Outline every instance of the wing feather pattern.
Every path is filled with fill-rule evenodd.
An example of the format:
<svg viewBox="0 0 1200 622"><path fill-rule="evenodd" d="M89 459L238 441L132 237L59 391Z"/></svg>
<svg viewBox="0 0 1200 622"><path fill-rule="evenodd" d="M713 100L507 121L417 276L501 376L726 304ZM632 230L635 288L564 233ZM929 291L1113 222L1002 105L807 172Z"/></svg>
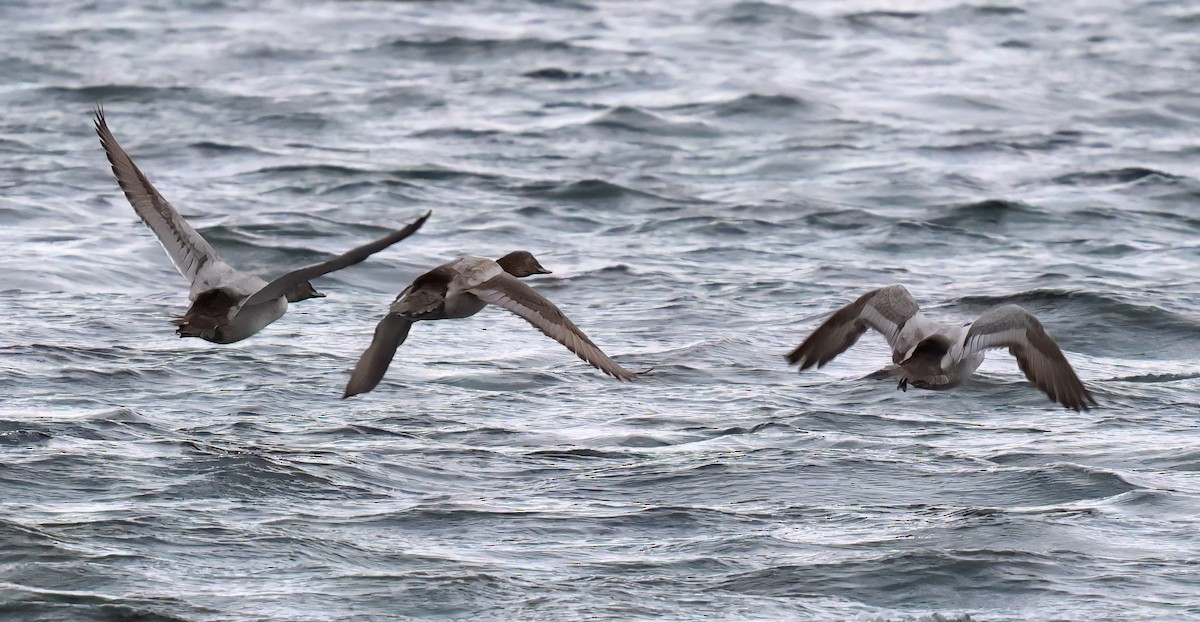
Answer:
<svg viewBox="0 0 1200 622"><path fill-rule="evenodd" d="M1057 344L1048 334L1038 319L1020 306L1011 304L989 308L971 325L963 345L964 354L968 355L996 348L1008 348L1028 380L1044 392L1053 400L1068 408L1078 411L1087 410L1096 402L1077 375Z"/></svg>
<svg viewBox="0 0 1200 622"><path fill-rule="evenodd" d="M276 278L254 294L243 305L249 307L276 299L283 296L293 287L304 282L353 265L363 261L372 255L408 237L420 229L432 212L427 213L402 229L394 231L376 240L353 249L326 261L300 268Z"/></svg>
<svg viewBox="0 0 1200 622"><path fill-rule="evenodd" d="M853 345L870 328L882 334L887 340L892 349L894 362L899 363L910 348L922 339L927 331L923 329L916 333L912 330L904 330L915 317L919 322L924 319L919 310L919 306L906 289L900 285L891 285L868 292L836 312L820 326L794 350L786 356L789 364L800 364L801 371L813 366L822 367Z"/></svg>
<svg viewBox="0 0 1200 622"><path fill-rule="evenodd" d="M186 221L156 189L119 144L107 125L103 110L98 106L95 112L95 128L115 176L125 195L139 217L155 234L177 269L189 281L193 301L197 294L220 285L220 275L235 273L230 267L222 262L210 244Z"/></svg>
<svg viewBox="0 0 1200 622"><path fill-rule="evenodd" d="M344 392L343 399L373 390L383 378L399 346L404 343L413 323L408 319L390 313L381 320L376 329L371 343L361 356Z"/></svg>
<svg viewBox="0 0 1200 622"><path fill-rule="evenodd" d="M545 335L559 342L581 359L607 374L619 380L632 381L637 375L623 368L610 358L596 345L552 303L515 277L505 273L486 281L468 291L487 303L504 308L526 320Z"/></svg>

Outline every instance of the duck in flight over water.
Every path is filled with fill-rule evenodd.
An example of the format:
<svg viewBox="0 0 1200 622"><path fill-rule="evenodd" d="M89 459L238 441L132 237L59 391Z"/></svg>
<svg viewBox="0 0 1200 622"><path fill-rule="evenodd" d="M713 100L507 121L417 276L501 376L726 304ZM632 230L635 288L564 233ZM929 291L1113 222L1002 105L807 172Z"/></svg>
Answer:
<svg viewBox="0 0 1200 622"><path fill-rule="evenodd" d="M344 398L371 391L382 379L398 347L403 344L414 321L456 319L472 316L489 304L504 308L523 318L543 333L559 342L583 360L618 380L631 381L638 375L626 370L611 359L597 346L551 302L518 279L532 275L549 273L528 251L515 251L495 261L482 257L464 256L442 265L418 277L398 296L376 328L372 342L362 355L345 390Z"/></svg>
<svg viewBox="0 0 1200 622"><path fill-rule="evenodd" d="M192 304L185 314L174 320L180 337L197 337L211 342L224 344L236 342L253 335L286 313L288 303L323 296L311 284L309 280L355 264L415 233L424 224L429 212L404 228L323 262L291 271L269 282L237 271L221 260L213 248L159 193L119 144L107 125L103 110L97 106L94 121L96 130L118 183L139 217L155 234L177 269L191 283L189 295Z"/></svg>
<svg viewBox="0 0 1200 622"><path fill-rule="evenodd" d="M960 326L947 326L934 322L921 313L916 302L902 285L891 285L868 292L835 313L786 357L789 364L799 364L802 371L816 365L819 369L854 344L869 327L887 338L895 365L889 372L900 378L898 388L905 391L909 385L922 389L943 390L957 386L970 377L983 361L988 349L1008 348L1029 381L1066 408L1081 411L1096 403L1056 344L1036 317L1014 303L989 308L973 322Z"/></svg>

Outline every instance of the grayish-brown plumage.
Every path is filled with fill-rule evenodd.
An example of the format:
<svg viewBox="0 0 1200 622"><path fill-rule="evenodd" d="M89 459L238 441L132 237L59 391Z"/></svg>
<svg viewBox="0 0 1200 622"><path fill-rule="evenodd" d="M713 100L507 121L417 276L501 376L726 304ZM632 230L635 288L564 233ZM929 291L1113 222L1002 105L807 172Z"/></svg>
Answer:
<svg viewBox="0 0 1200 622"><path fill-rule="evenodd" d="M197 337L216 343L232 343L251 336L283 315L289 302L325 296L314 289L309 280L355 264L415 233L428 218L429 212L402 229L325 261L289 272L269 282L237 271L221 260L213 248L171 205L155 188L119 144L107 125L103 110L98 106L95 112L95 128L119 185L138 216L155 234L177 269L190 283L189 299L193 302L186 313L174 320L180 337Z"/></svg>
<svg viewBox="0 0 1200 622"><path fill-rule="evenodd" d="M465 318L475 314L489 304L504 308L523 318L543 333L559 342L580 358L605 373L620 380L633 380L636 376L613 361L552 303L518 279L531 275L550 273L527 251L515 251L496 261L481 257L465 256L433 269L418 277L398 296L376 328L372 342L361 357L345 390L344 398L371 391L382 379L397 349L405 340L415 321Z"/></svg>
<svg viewBox="0 0 1200 622"><path fill-rule="evenodd" d="M868 292L836 312L786 357L790 364L799 364L802 371L813 366L822 367L851 346L870 328L882 334L890 344L894 366L888 370L900 379L899 388L906 391L908 384L921 389L944 390L958 386L977 369L989 349L1008 348L1027 378L1053 400L1070 409L1086 410L1096 402L1080 380L1056 343L1035 316L1013 303L989 308L974 322L959 326L940 326L921 313L916 302L902 285L892 285Z"/></svg>

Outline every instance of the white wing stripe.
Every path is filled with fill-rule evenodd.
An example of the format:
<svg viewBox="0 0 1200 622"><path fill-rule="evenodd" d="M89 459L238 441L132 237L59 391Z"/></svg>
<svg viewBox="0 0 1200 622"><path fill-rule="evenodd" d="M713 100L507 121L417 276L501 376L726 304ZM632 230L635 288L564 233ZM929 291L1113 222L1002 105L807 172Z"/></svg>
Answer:
<svg viewBox="0 0 1200 622"><path fill-rule="evenodd" d="M893 343L898 334L898 325L885 317L873 306L868 303L864 308L860 316L870 326L885 336L889 343Z"/></svg>
<svg viewBox="0 0 1200 622"><path fill-rule="evenodd" d="M1025 346L1029 346L1026 327L1012 328L996 332L979 334L972 336L965 346L968 355L980 352L988 349L1008 347L1014 343L1019 343Z"/></svg>

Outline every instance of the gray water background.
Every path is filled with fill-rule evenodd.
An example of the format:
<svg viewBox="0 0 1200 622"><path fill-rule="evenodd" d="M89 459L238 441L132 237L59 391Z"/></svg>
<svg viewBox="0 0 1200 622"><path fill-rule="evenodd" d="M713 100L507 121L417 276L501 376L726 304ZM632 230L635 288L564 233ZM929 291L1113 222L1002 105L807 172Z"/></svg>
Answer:
<svg viewBox="0 0 1200 622"><path fill-rule="evenodd" d="M0 3L0 585L0 620L197 621L704 619L755 620L1200 620L1199 372L1200 6L1194 2L532 2L165 1L137 7L120 2ZM990 305L1015 301L1039 315L1102 406L1084 414L1061 409L1027 383L1007 353L993 353L975 380L952 392L895 391L894 383L863 379L887 361L886 345L873 334L825 368L797 375L782 357L828 314L872 286L904 282L933 317L965 322ZM157 186L236 267L268 277L361 243L432 208L434 216L416 237L316 284L329 298L300 303L256 337L228 347L175 338L167 319L187 307L185 284L117 189L90 125L90 108L103 100L114 132ZM489 309L468 320L418 325L375 393L339 401L349 371L390 299L416 275L463 252L494 257L519 247L533 251L554 274L529 280L626 367L655 371L633 386L603 376L511 314Z"/></svg>

